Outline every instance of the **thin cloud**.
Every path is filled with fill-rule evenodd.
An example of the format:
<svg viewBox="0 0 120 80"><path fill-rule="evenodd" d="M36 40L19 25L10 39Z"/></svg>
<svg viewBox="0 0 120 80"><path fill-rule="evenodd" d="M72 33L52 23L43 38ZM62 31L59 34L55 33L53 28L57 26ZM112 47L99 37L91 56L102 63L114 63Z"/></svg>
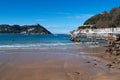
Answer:
<svg viewBox="0 0 120 80"><path fill-rule="evenodd" d="M94 15L92 14L80 14L80 15L68 16L65 18L72 19L79 19L88 18Z"/></svg>

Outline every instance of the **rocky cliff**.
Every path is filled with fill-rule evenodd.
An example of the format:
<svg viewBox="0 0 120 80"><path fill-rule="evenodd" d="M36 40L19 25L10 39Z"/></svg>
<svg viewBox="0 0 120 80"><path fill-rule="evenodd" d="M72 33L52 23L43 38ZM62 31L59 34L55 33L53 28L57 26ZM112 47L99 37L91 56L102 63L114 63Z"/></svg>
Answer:
<svg viewBox="0 0 120 80"><path fill-rule="evenodd" d="M3 24L5 25L0 25L0 33L14 33L27 34L51 34L51 32L46 29L42 26L38 24L34 25L26 25L22 26L18 25L9 25Z"/></svg>
<svg viewBox="0 0 120 80"><path fill-rule="evenodd" d="M110 53L112 55L116 56L120 55L120 41L113 41L110 45L106 46L108 47L106 50L106 52Z"/></svg>
<svg viewBox="0 0 120 80"><path fill-rule="evenodd" d="M83 34L88 37L90 37L91 34L92 36L95 35L95 37L99 37L99 33L101 37L102 36L108 34L109 36L109 33L116 34L120 34L120 7L117 8L114 8L107 12L103 12L95 15L90 18L89 19L85 21L83 25L78 27L77 29L72 31L69 33L71 36L73 41L76 41L77 36L78 37L82 37Z"/></svg>

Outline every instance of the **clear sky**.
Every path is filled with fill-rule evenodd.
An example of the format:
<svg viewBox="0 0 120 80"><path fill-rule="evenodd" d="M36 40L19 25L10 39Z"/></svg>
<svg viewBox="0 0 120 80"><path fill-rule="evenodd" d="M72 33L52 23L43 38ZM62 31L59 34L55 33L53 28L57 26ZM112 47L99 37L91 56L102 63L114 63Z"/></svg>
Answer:
<svg viewBox="0 0 120 80"><path fill-rule="evenodd" d="M109 11L111 8L118 7L120 6L120 0L0 0L0 24L17 24L21 25L30 24L34 24L38 23L42 25L53 33L66 33L72 30L77 28L80 24L81 26L85 20L94 15L103 11Z"/></svg>

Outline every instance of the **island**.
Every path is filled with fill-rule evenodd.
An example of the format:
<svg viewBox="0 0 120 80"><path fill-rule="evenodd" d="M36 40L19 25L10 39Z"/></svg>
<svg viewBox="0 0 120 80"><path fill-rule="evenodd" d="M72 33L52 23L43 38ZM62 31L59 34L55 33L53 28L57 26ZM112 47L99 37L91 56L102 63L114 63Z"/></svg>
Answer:
<svg viewBox="0 0 120 80"><path fill-rule="evenodd" d="M11 25L5 24L1 24L0 27L0 33L2 34L3 33L7 33L12 34L10 33L15 34L13 33L18 34L50 34L52 33L39 24L33 25L22 25L24 26L18 25Z"/></svg>

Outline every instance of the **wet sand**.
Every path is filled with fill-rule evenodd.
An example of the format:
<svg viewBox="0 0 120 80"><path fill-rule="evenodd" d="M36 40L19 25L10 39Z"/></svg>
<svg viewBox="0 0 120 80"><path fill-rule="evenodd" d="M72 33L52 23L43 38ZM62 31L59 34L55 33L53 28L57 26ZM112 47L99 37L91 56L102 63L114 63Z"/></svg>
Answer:
<svg viewBox="0 0 120 80"><path fill-rule="evenodd" d="M107 60L96 55L104 53L104 48L100 48L100 47L98 48L90 48L72 49L20 49L6 50L0 51L0 80L120 80L119 78L120 74L120 70L118 69L108 69L106 66L107 63L109 63L109 60ZM94 53L95 55L93 55Z"/></svg>

